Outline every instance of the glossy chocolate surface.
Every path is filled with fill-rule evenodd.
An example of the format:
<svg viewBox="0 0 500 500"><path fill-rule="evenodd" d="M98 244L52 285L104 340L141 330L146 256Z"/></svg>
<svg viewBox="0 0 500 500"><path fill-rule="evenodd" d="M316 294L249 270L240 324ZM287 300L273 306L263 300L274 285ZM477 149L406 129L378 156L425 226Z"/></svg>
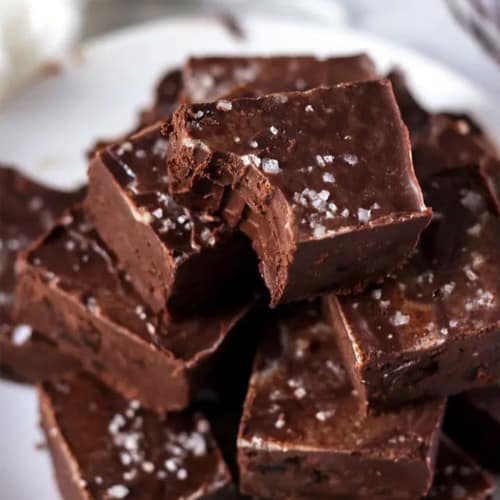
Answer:
<svg viewBox="0 0 500 500"><path fill-rule="evenodd" d="M212 314L200 315L183 320L174 320L165 313L155 314L143 302L134 290L127 275L117 269L115 258L107 249L80 209L75 209L66 215L54 229L19 262L18 315L27 315L40 323L44 332L56 341L61 348L78 356L89 370L104 378L107 383L120 392L145 401L145 405L159 411L168 408L183 408L189 399L190 386L187 373L197 368L215 353L233 326L248 308L248 300L229 306Z"/></svg>
<svg viewBox="0 0 500 500"><path fill-rule="evenodd" d="M468 456L452 442L447 438L443 436L440 442L433 484L431 490L425 498L436 500L489 500L495 489L491 477Z"/></svg>
<svg viewBox="0 0 500 500"><path fill-rule="evenodd" d="M433 452L437 442L444 405L443 400L416 405L409 405L398 411L364 416L359 414L359 399L350 383L334 341L335 332L322 315L318 302L296 304L276 312L275 322L264 332L251 379L238 439L240 471L243 492L264 497L270 496L270 492L285 498L290 494L294 497L311 498L315 495L345 496L373 498L388 498L389 491L396 498L415 498L424 494L431 485Z"/></svg>
<svg viewBox="0 0 500 500"><path fill-rule="evenodd" d="M447 395L490 382L500 375L500 283L498 279L498 266L500 262L500 219L491 211L488 197L476 169L464 169L451 174L435 178L424 187L426 202L434 211L433 222L423 235L417 251L407 266L393 279L358 296L340 298L330 297L334 321L339 327L341 344L344 353L351 361L352 373L371 401L389 401L409 400L419 396Z"/></svg>
<svg viewBox="0 0 500 500"><path fill-rule="evenodd" d="M500 473L500 383L492 386L471 390L450 399L445 422L445 431L481 464L495 472Z"/></svg>
<svg viewBox="0 0 500 500"><path fill-rule="evenodd" d="M110 146L97 154L91 164L89 194L86 206L102 238L117 257L121 267L129 273L134 284L145 300L156 312L168 306L170 313L193 312L210 304L213 308L230 300L231 290L234 294L246 284L251 289L256 270L250 245L242 234L233 234L225 222L218 216L194 212L176 203L169 194L169 183L164 167L168 142L161 134L159 125L155 125L126 140Z"/></svg>
<svg viewBox="0 0 500 500"><path fill-rule="evenodd" d="M229 490L231 481L229 473L210 431L210 424L202 415L188 411L163 417L147 412L134 400L128 401L108 389L91 376L83 374L75 374L44 383L40 391L40 405L43 426L50 446L59 486L65 499L89 498L94 499L187 499L210 498L217 493L223 493Z"/></svg>
<svg viewBox="0 0 500 500"><path fill-rule="evenodd" d="M257 99L220 100L214 103L182 107L175 113L168 166L174 192L192 192L198 181L210 179L215 184L238 194L249 208L249 223L259 229L248 231L264 267L262 273L271 292L273 306L280 301L296 300L332 288L349 291L360 286L360 282L382 278L391 269L397 268L412 249L430 217L413 171L407 131L402 122L388 81L374 81L286 94L277 94ZM321 278L326 269L335 270L333 262L320 266L333 250L337 238L339 248L347 247L349 234L362 237L365 230L366 240L356 242L364 247L369 264L351 250L347 255L362 262L347 262L346 252L337 257L338 274ZM316 284L305 278L301 284L286 283L299 277L287 274L294 261L302 258L301 250L308 253L307 262L318 265L314 270ZM390 252L387 247L379 248L381 242L390 247L392 260L376 268L377 257L383 258ZM388 232L371 240L370 230L388 228ZM280 232L258 242L254 240L266 232ZM395 235L389 231L399 224L404 228ZM277 241L278 249L266 248L273 239ZM280 283L274 283L275 275L281 272ZM360 275L351 276L355 267Z"/></svg>
<svg viewBox="0 0 500 500"><path fill-rule="evenodd" d="M183 99L192 103L212 101L233 92L238 88L247 95L255 97L277 92L292 91L301 91L323 86L329 86L348 81L358 81L375 79L377 77L373 61L365 54L351 56L320 59L308 56L252 57L212 57L190 58L184 66L182 71L184 86Z"/></svg>
<svg viewBox="0 0 500 500"><path fill-rule="evenodd" d="M0 369L3 375L19 380L31 382L66 370L77 363L57 350L54 344L27 325L13 323L11 313L15 283L14 266L17 253L25 249L33 240L50 227L63 211L83 197L83 191L67 192L58 191L39 184L27 178L12 168L1 166L0 171L0 328Z"/></svg>

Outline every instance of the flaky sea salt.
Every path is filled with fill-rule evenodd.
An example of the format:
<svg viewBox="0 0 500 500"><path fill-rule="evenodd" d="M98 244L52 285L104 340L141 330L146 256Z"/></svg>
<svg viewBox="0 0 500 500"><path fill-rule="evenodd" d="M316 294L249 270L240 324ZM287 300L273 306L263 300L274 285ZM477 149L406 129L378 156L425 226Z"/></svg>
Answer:
<svg viewBox="0 0 500 500"><path fill-rule="evenodd" d="M279 167L279 163L277 160L268 158L263 158L261 164L263 172L269 174L277 174L281 172L281 168Z"/></svg>
<svg viewBox="0 0 500 500"><path fill-rule="evenodd" d="M13 344L17 345L21 345L28 341L31 337L32 333L32 327L28 325L22 324L23 325L18 325L13 329L12 334L12 340Z"/></svg>
<svg viewBox="0 0 500 500"><path fill-rule="evenodd" d="M396 312L393 317L392 316L390 320L391 322L394 326L400 326L408 324L410 320L409 316L404 314L400 311L396 311Z"/></svg>
<svg viewBox="0 0 500 500"><path fill-rule="evenodd" d="M219 100L216 105L216 109L222 111L228 111L232 110L232 104L230 101L224 100Z"/></svg>
<svg viewBox="0 0 500 500"><path fill-rule="evenodd" d="M112 486L107 489L107 493L110 498L118 499L122 499L129 495L129 490L126 486L119 484L117 484Z"/></svg>

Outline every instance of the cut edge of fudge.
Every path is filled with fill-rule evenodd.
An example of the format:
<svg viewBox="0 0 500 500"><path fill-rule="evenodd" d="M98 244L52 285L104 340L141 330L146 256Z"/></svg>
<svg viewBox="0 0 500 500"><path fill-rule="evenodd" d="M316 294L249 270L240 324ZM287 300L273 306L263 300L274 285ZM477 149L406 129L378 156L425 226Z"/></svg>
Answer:
<svg viewBox="0 0 500 500"><path fill-rule="evenodd" d="M168 181L163 169L168 142L160 133L160 124L147 128L124 141L109 146L95 155L89 167L90 182L86 208L102 239L117 257L119 266L130 275L137 290L153 310L160 311L166 308L172 315L181 316L215 307L227 301L241 289L255 288L257 273L255 259L250 244L242 233L234 231L218 216L194 212L176 203L168 194Z"/></svg>

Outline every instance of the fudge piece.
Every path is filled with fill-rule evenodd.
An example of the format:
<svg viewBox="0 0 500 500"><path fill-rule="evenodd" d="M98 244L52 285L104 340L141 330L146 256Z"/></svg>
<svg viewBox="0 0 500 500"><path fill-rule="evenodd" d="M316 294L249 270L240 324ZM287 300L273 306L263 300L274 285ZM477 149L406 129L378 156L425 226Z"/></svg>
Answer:
<svg viewBox="0 0 500 500"><path fill-rule="evenodd" d="M270 292L272 305L313 296L329 290L342 293L361 289L366 283L384 278L388 272L400 266L415 246L420 233L429 223L431 212L424 205L421 192L413 170L407 131L402 121L388 81L374 81L286 94L277 94L256 99L221 100L215 103L181 106L174 115L168 162L172 190L179 193L196 189L197 183L208 179L213 184L235 192L248 208L241 225L242 230L249 235L260 260L261 273Z"/></svg>
<svg viewBox="0 0 500 500"><path fill-rule="evenodd" d="M425 498L436 500L448 500L452 499L461 500L489 500L495 489L495 486L490 476L476 464L473 460L446 437L442 436L439 447L434 480L431 490Z"/></svg>
<svg viewBox="0 0 500 500"><path fill-rule="evenodd" d="M480 463L488 468L500 473L500 384L489 387L475 389L454 397L450 399L445 422L445 428L447 433Z"/></svg>
<svg viewBox="0 0 500 500"><path fill-rule="evenodd" d="M238 437L238 458L240 469L240 488L242 493L265 498L324 498L414 499L425 495L431 486L434 467L434 459L445 402L440 400L408 405L396 412L359 415L359 400L349 381L334 341L335 332L324 318L317 302L289 305L275 313L275 318L264 331L249 386Z"/></svg>
<svg viewBox="0 0 500 500"><path fill-rule="evenodd" d="M417 177L421 182L430 177L446 170L470 166L478 166L485 155L490 156L495 156L495 148L477 124L468 115L452 113L431 113L424 109L412 95L407 87L403 74L397 71L393 71L388 76L392 83L394 91L404 122L408 126L412 143L413 161Z"/></svg>
<svg viewBox="0 0 500 500"><path fill-rule="evenodd" d="M57 481L62 496L66 499L182 499L209 499L229 498L232 490L231 477L211 433L209 422L199 413L187 411L182 413L159 416L142 409L136 400L127 400L108 389L91 376L81 373L66 376L43 384L39 390L42 425L47 438Z"/></svg>
<svg viewBox="0 0 500 500"><path fill-rule="evenodd" d="M159 121L169 119L175 110L179 102L179 97L182 90L182 73L180 69L175 69L167 72L160 80L155 88L154 97L154 101L152 107L141 112L139 123L137 130L141 129L154 124Z"/></svg>
<svg viewBox="0 0 500 500"><path fill-rule="evenodd" d="M128 272L136 288L148 305L155 311L166 309L172 314L185 316L189 313L225 305L231 296L256 285L257 267L251 245L243 234L232 231L220 217L204 213L193 212L177 204L168 193L168 181L164 169L168 141L160 134L160 126L155 125L120 143L112 145L97 153L89 167L89 193L86 204L87 210L103 240L117 257L120 267Z"/></svg>
<svg viewBox="0 0 500 500"><path fill-rule="evenodd" d="M34 330L29 326L21 324L15 326L7 331L3 331L0 337L0 376L4 377L13 381L25 383L33 383L61 374L78 369L80 364L78 360L60 351L55 343L45 336Z"/></svg>
<svg viewBox="0 0 500 500"><path fill-rule="evenodd" d="M12 320L11 313L15 283L14 264L17 252L24 249L44 231L48 229L67 207L83 197L83 190L72 192L62 192L41 185L27 178L12 168L0 165L0 342L0 374L17 381L32 382L78 366L77 361L61 353L52 342L25 324L17 324Z"/></svg>
<svg viewBox="0 0 500 500"><path fill-rule="evenodd" d="M432 207L435 215L432 224L423 235L416 254L396 277L358 296L342 297L329 296L327 300L338 337L339 344L355 385L365 401L381 406L394 404L422 397L449 395L492 382L500 376L500 282L497 277L500 260L500 218L489 210L488 197L476 169L465 168L433 179L424 189L426 203Z"/></svg>
<svg viewBox="0 0 500 500"><path fill-rule="evenodd" d="M188 319L174 320L164 312L155 314L141 300L130 283L130 278L117 269L115 259L79 208L66 215L56 227L18 260L18 283L16 291L16 313L55 341L62 350L79 358L85 369L94 374L128 399L138 399L145 407L159 412L187 407L192 390L202 384L208 360L214 357L232 327L248 309L251 299L247 297L231 303L213 313L194 314Z"/></svg>
<svg viewBox="0 0 500 500"><path fill-rule="evenodd" d="M182 70L183 89L181 93L181 100L191 103L198 103L212 101L233 92L240 87L250 97L257 97L272 93L297 90L301 91L323 86L331 86L339 83L377 79L374 62L365 54L358 55L320 59L309 56L245 57L195 57L188 59Z"/></svg>

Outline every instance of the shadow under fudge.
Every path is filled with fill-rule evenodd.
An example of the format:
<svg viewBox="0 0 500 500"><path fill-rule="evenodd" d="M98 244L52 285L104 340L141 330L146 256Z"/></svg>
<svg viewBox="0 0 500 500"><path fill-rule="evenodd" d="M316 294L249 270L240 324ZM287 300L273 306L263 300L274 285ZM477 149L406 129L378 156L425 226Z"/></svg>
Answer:
<svg viewBox="0 0 500 500"><path fill-rule="evenodd" d="M500 473L500 384L498 383L493 386L470 390L450 399L444 424L446 432L481 464L497 473Z"/></svg>
<svg viewBox="0 0 500 500"><path fill-rule="evenodd" d="M500 218L492 212L489 197L476 169L464 168L428 180L424 186L425 200L434 210L433 223L424 233L416 253L406 267L394 277L358 296L346 297L327 296L333 325L338 332L338 342L355 386L365 402L382 407L394 405L419 398L451 395L471 388L493 383L500 375L500 284L498 280L498 268L500 261Z"/></svg>
<svg viewBox="0 0 500 500"><path fill-rule="evenodd" d="M212 436L209 422L198 412L187 410L181 413L172 413L167 416L159 416L142 409L136 400L127 400L108 389L89 374L75 373L42 384L39 391L42 426L48 441L57 482L62 496L68 500L112 498L143 499L228 499L236 498L234 488L229 471Z"/></svg>
<svg viewBox="0 0 500 500"><path fill-rule="evenodd" d="M417 404L410 404L397 411L364 416L359 413L360 401L349 380L334 341L336 333L324 317L318 302L289 305L276 311L275 315L264 329L248 391L238 437L238 457L242 493L265 498L309 498L318 497L387 499L392 498L419 498L426 494L431 485L441 422L444 413L445 399Z"/></svg>
<svg viewBox="0 0 500 500"><path fill-rule="evenodd" d="M227 190L236 194L247 208L243 213L241 228L250 238L260 260L260 271L271 294L271 305L310 297L330 290L340 294L361 290L367 283L383 279L388 273L401 265L416 245L420 233L430 221L430 210L426 208L412 166L408 133L401 119L390 85L387 81L372 81L295 93L277 94L257 99L222 100L212 103L180 107L174 115L167 163L173 193L181 193L194 190L198 180L211 182L219 186L225 196Z"/></svg>
<svg viewBox="0 0 500 500"><path fill-rule="evenodd" d="M254 301L252 293L227 307L209 314L192 315L188 320L174 320L165 313L156 314L146 306L137 294L126 274L117 269L115 258L106 247L79 207L66 214L57 226L22 255L17 264L18 278L16 302L16 313L56 342L63 351L73 355L81 361L85 369L95 374L114 389L130 399L138 399L145 407L159 412L185 408L203 380L202 375L232 328L248 310Z"/></svg>
<svg viewBox="0 0 500 500"><path fill-rule="evenodd" d="M33 383L38 380L79 367L78 361L72 357L63 354L49 338L35 331L20 318L21 323L14 322L12 315L12 308L15 284L14 264L18 252L23 250L44 231L48 230L67 208L83 198L85 189L69 192L64 192L49 188L33 181L11 167L0 165L0 344L0 375L16 381Z"/></svg>
<svg viewBox="0 0 500 500"><path fill-rule="evenodd" d="M493 494L496 488L491 476L476 463L462 450L446 436L442 435L440 441L433 483L431 489L425 498L431 500L448 500L452 499L475 500L491 500Z"/></svg>

